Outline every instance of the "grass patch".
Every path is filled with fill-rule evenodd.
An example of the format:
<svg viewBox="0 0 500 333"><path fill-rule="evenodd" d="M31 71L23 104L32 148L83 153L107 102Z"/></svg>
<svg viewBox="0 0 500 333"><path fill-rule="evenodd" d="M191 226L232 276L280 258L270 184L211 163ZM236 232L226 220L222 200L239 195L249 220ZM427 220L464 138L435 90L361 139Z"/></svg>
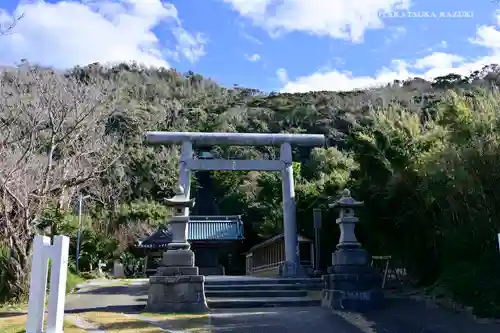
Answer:
<svg viewBox="0 0 500 333"><path fill-rule="evenodd" d="M24 302L20 303L7 303L0 305L0 318L2 318L2 314L3 315L7 313L18 313L23 314L27 312L27 306L28 308L27 302Z"/></svg>
<svg viewBox="0 0 500 333"><path fill-rule="evenodd" d="M176 313L167 314L153 313L145 312L140 315L149 319L150 319L161 326L168 329L177 331L194 332L206 332L209 325L209 314L205 313L205 314Z"/></svg>
<svg viewBox="0 0 500 333"><path fill-rule="evenodd" d="M28 294L20 301L16 302L12 301L0 304L0 319L3 313L14 313L19 312L26 313L28 306ZM66 285L66 292L68 293L72 290L79 284L85 282L85 279L81 277L70 271L68 271ZM46 305L48 301L48 293L47 291ZM49 282L47 285L47 289L49 289Z"/></svg>
<svg viewBox="0 0 500 333"><path fill-rule="evenodd" d="M209 315L207 313L203 314L175 313L167 314L155 313L143 312L145 313L141 313L141 316L152 318L165 319L199 319L208 318Z"/></svg>
<svg viewBox="0 0 500 333"><path fill-rule="evenodd" d="M5 333L25 333L27 315L15 315L17 316L5 317L0 317L0 332ZM64 333L86 333L86 331L79 328L75 325L65 320L64 325Z"/></svg>
<svg viewBox="0 0 500 333"><path fill-rule="evenodd" d="M124 279L121 279L117 280L111 280L109 284L115 286L128 286L132 284L132 281Z"/></svg>
<svg viewBox="0 0 500 333"><path fill-rule="evenodd" d="M26 315L16 315L18 316L14 316L6 318L0 318L0 331L6 333L20 333L25 331L26 319Z"/></svg>
<svg viewBox="0 0 500 333"><path fill-rule="evenodd" d="M158 327L147 322L123 315L119 313L105 312L89 312L79 316L87 321L97 326L108 333L164 333L165 331Z"/></svg>
<svg viewBox="0 0 500 333"><path fill-rule="evenodd" d="M151 322L143 320L132 315L128 316L120 313L104 312L89 312L81 315L82 318L109 333L156 333L165 332L161 329L180 330L188 332L198 332L207 330L208 322L208 314L171 314L141 313L141 316L151 320Z"/></svg>
<svg viewBox="0 0 500 333"><path fill-rule="evenodd" d="M116 281L117 283L121 283L125 285L130 285L136 283L141 280L143 280L143 278L137 279L137 278L135 279L114 279L111 281ZM148 281L147 278L146 281Z"/></svg>
<svg viewBox="0 0 500 333"><path fill-rule="evenodd" d="M65 321L64 324L64 332L67 333L86 333L88 332L84 330L79 328L75 325L74 324L67 321Z"/></svg>
<svg viewBox="0 0 500 333"><path fill-rule="evenodd" d="M68 271L66 285L66 292L68 293L74 289L77 285L86 281L84 278L70 271Z"/></svg>

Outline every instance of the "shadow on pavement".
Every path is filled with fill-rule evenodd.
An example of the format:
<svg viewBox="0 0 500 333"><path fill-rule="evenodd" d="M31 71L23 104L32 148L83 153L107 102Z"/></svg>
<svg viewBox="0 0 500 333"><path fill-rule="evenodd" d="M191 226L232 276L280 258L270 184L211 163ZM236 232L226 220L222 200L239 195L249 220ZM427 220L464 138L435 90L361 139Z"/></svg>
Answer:
<svg viewBox="0 0 500 333"><path fill-rule="evenodd" d="M385 308L378 310L374 310L364 314L346 312L334 311L335 315L342 318L352 324L363 332L370 333L477 333L489 333L500 332L500 324L491 322L481 322L466 314L442 308L430 301L407 299L391 299Z"/></svg>
<svg viewBox="0 0 500 333"><path fill-rule="evenodd" d="M27 315L27 312L17 312L13 311L11 312L0 312L0 318L7 318L20 316L25 315Z"/></svg>
<svg viewBox="0 0 500 333"><path fill-rule="evenodd" d="M306 332L317 333L453 333L500 333L500 324L490 321L480 321L467 314L442 308L431 301L421 300L410 298L390 298L386 307L363 314L330 310L318 307L302 308L225 309L216 309L211 312L208 319L178 318L170 318L166 320L159 318L154 319L157 325L166 329L187 329L202 328L203 332L218 333L302 333ZM140 314L144 309L147 299L147 285L128 285L124 286L101 286L81 290L71 302L72 309L68 309L65 313L100 312L120 312L128 314ZM12 317L19 314L12 312Z"/></svg>
<svg viewBox="0 0 500 333"><path fill-rule="evenodd" d="M138 314L144 310L144 305L109 305L111 306L97 307L92 307L72 309L66 310L65 313L70 314L74 314L90 312L110 312L117 313L134 314Z"/></svg>
<svg viewBox="0 0 500 333"><path fill-rule="evenodd" d="M317 333L365 333L347 321L337 316L333 315L329 310L318 307L310 307L308 308L287 308L235 310L237 309L220 310L216 311L210 315L209 328L206 332L215 333L302 333L306 332Z"/></svg>
<svg viewBox="0 0 500 333"><path fill-rule="evenodd" d="M125 295L132 296L147 295L148 289L148 285L127 285L123 286L113 286L91 287L85 288L77 292L77 294L102 295Z"/></svg>
<svg viewBox="0 0 500 333"><path fill-rule="evenodd" d="M190 330L188 331L197 330L202 330L200 329L208 330L212 329L210 322L211 319L207 316L207 317L192 318L186 317L181 317L179 318L172 317L174 318L163 319L159 318L149 317L150 319L154 319L154 325L166 330L181 331Z"/></svg>

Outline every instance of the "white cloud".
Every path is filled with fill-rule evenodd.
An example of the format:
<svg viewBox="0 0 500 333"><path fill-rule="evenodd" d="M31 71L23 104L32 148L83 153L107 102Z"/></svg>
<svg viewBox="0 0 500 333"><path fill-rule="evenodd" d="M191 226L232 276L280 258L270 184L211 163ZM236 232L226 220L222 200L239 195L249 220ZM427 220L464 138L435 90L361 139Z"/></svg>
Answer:
<svg viewBox="0 0 500 333"><path fill-rule="evenodd" d="M400 26L398 27L393 27L389 28L390 34L389 36L386 36L385 41L386 44L388 44L392 42L397 40L406 34L406 30L407 31L405 27Z"/></svg>
<svg viewBox="0 0 500 333"><path fill-rule="evenodd" d="M126 61L136 61L146 65L170 67L164 59L166 55L177 53L192 61L204 54L203 45L206 41L201 34L191 34L182 28L175 6L160 0L122 0L118 2L113 0L63 1L56 3L41 1L19 4L12 14L0 9L0 23L23 12L24 16L15 27L14 33L0 38L0 63L12 64L23 58L41 64L64 68L96 62L111 63ZM169 29L174 37L176 45L166 45L152 29L157 27Z"/></svg>
<svg viewBox="0 0 500 333"><path fill-rule="evenodd" d="M255 44L259 45L263 45L263 42L257 38L252 35L248 34L246 31L246 24L241 20L236 18L235 23L238 27L239 31L239 35L243 38Z"/></svg>
<svg viewBox="0 0 500 333"><path fill-rule="evenodd" d="M413 77L420 77L431 81L434 77L455 73L461 75L468 75L472 72L490 64L500 64L500 32L496 27L488 26L479 26L476 32L476 37L470 40L470 42L487 48L490 54L486 56L478 57L473 59L454 54L441 52L434 52L431 54L413 61L393 60L390 66L382 68L374 76L354 76L351 72L338 70L320 71L307 76L300 77L292 81L286 80L283 84L282 92L304 92L318 90L340 90L344 91L362 88L374 87L384 85L395 80L404 80ZM448 43L442 42L440 46L444 48Z"/></svg>
<svg viewBox="0 0 500 333"><path fill-rule="evenodd" d="M434 52L434 50L439 49L444 49L448 48L448 43L444 40L432 46L427 48L426 51L429 52Z"/></svg>
<svg viewBox="0 0 500 333"><path fill-rule="evenodd" d="M462 63L464 60L464 58L457 55L447 53L439 52L435 52L430 55L426 56L423 58L417 60L413 66L414 68L419 69L442 68L453 68L453 65Z"/></svg>
<svg viewBox="0 0 500 333"><path fill-rule="evenodd" d="M255 44L262 45L263 45L262 41L261 41L255 37L248 34L244 32L241 32L241 36L246 39Z"/></svg>
<svg viewBox="0 0 500 333"><path fill-rule="evenodd" d="M363 88L375 87L387 84L396 80L403 80L414 77L419 77L430 80L436 77L454 73L462 75L467 75L476 70L480 69L484 66L494 63L500 63L500 55L489 56L470 61L457 61L460 57L456 55L441 53L439 56L434 53L429 56L419 59L413 62L406 62L402 60L393 60L391 66L382 68L374 76L354 76L350 71L339 71L335 70L326 72L317 72L307 76L300 77L292 81L287 81L283 83L282 92L301 92L331 90L336 91L345 91ZM434 59L437 63L430 63Z"/></svg>
<svg viewBox="0 0 500 333"><path fill-rule="evenodd" d="M246 57L248 61L252 62L256 62L260 60L261 58L259 54L255 53L251 55L245 54L245 58Z"/></svg>
<svg viewBox="0 0 500 333"><path fill-rule="evenodd" d="M493 26L480 26L477 31L476 38L470 40L472 43L486 47L494 49L500 49L500 32Z"/></svg>
<svg viewBox="0 0 500 333"><path fill-rule="evenodd" d="M242 16L249 18L255 24L264 28L273 36L286 32L300 31L335 38L347 39L357 42L361 41L366 30L382 28L383 24L379 15L380 11L390 12L395 10L408 9L410 0L365 0L361 1L345 0L223 0Z"/></svg>
<svg viewBox="0 0 500 333"><path fill-rule="evenodd" d="M192 63L196 62L199 58L205 55L205 51L204 46L208 40L200 33L194 34L196 35L191 34L181 27L180 26L173 29L173 33L177 42L175 54L181 54ZM178 55L176 58L178 59Z"/></svg>
<svg viewBox="0 0 500 333"><path fill-rule="evenodd" d="M287 84L287 83L289 80L287 72L284 68L279 68L276 72L278 79L282 84Z"/></svg>

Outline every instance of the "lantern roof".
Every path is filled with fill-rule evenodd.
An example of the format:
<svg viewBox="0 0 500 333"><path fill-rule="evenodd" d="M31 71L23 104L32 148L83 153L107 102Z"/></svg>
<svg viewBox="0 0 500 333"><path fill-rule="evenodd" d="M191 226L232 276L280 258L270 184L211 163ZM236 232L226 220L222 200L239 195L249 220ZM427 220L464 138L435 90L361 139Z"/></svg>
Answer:
<svg viewBox="0 0 500 333"><path fill-rule="evenodd" d="M329 205L329 207L334 208L355 208L364 206L364 202L360 201L356 201L351 195L351 193L349 189L344 189L342 193L342 197L333 203Z"/></svg>
<svg viewBox="0 0 500 333"><path fill-rule="evenodd" d="M180 185L178 185L175 192L175 196L166 200L167 204L171 206L173 206L191 208L194 206L195 201L194 199L190 199L186 196L184 192L184 188Z"/></svg>

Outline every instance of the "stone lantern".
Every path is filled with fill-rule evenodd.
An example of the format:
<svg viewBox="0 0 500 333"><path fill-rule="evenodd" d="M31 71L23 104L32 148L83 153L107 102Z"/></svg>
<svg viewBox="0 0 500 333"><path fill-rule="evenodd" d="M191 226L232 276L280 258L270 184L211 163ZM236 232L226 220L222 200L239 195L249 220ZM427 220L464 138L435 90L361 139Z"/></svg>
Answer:
<svg viewBox="0 0 500 333"><path fill-rule="evenodd" d="M352 198L348 189L344 189L341 198L337 201L329 205L329 207L334 208L339 208L340 210L339 218L337 218L336 222L339 226L340 230L340 235L339 242L337 246L338 249L345 248L359 248L361 245L357 240L355 233L355 226L359 219L355 216L354 209L359 207L363 207L365 203L357 201Z"/></svg>
<svg viewBox="0 0 500 333"><path fill-rule="evenodd" d="M208 307L206 301L204 289L204 283L205 277L199 274L199 269L195 265L195 257L187 238L188 233L189 211L194 205L194 201L185 196L183 186L179 186L176 190L174 198L167 199L167 204L174 207L174 216L169 220L168 227L172 235L172 242L168 245L167 250L163 255L162 261L157 271L149 280L149 293L146 311L150 312L171 313L179 312L186 313L193 313L208 312Z"/></svg>
<svg viewBox="0 0 500 333"><path fill-rule="evenodd" d="M175 196L166 200L168 206L172 206L174 209L174 216L169 221L169 230L172 235L172 241L168 246L168 250L186 250L185 254L190 253L194 256L193 252L190 249L190 245L187 240L188 236L189 209L193 208L195 203L195 199L190 199L185 196L183 187L179 185L175 192Z"/></svg>
<svg viewBox="0 0 500 333"><path fill-rule="evenodd" d="M369 265L369 254L362 248L355 235L355 226L359 219L355 216L354 209L362 207L365 203L357 201L351 197L350 191L345 189L342 194L341 198L328 206L340 209L339 217L336 221L340 229L340 237L337 249L332 255L332 265L328 270L329 274L322 277L324 284L324 288L322 302L322 306L341 310L354 311L363 311L382 306L383 297L380 274L373 268Z"/></svg>

